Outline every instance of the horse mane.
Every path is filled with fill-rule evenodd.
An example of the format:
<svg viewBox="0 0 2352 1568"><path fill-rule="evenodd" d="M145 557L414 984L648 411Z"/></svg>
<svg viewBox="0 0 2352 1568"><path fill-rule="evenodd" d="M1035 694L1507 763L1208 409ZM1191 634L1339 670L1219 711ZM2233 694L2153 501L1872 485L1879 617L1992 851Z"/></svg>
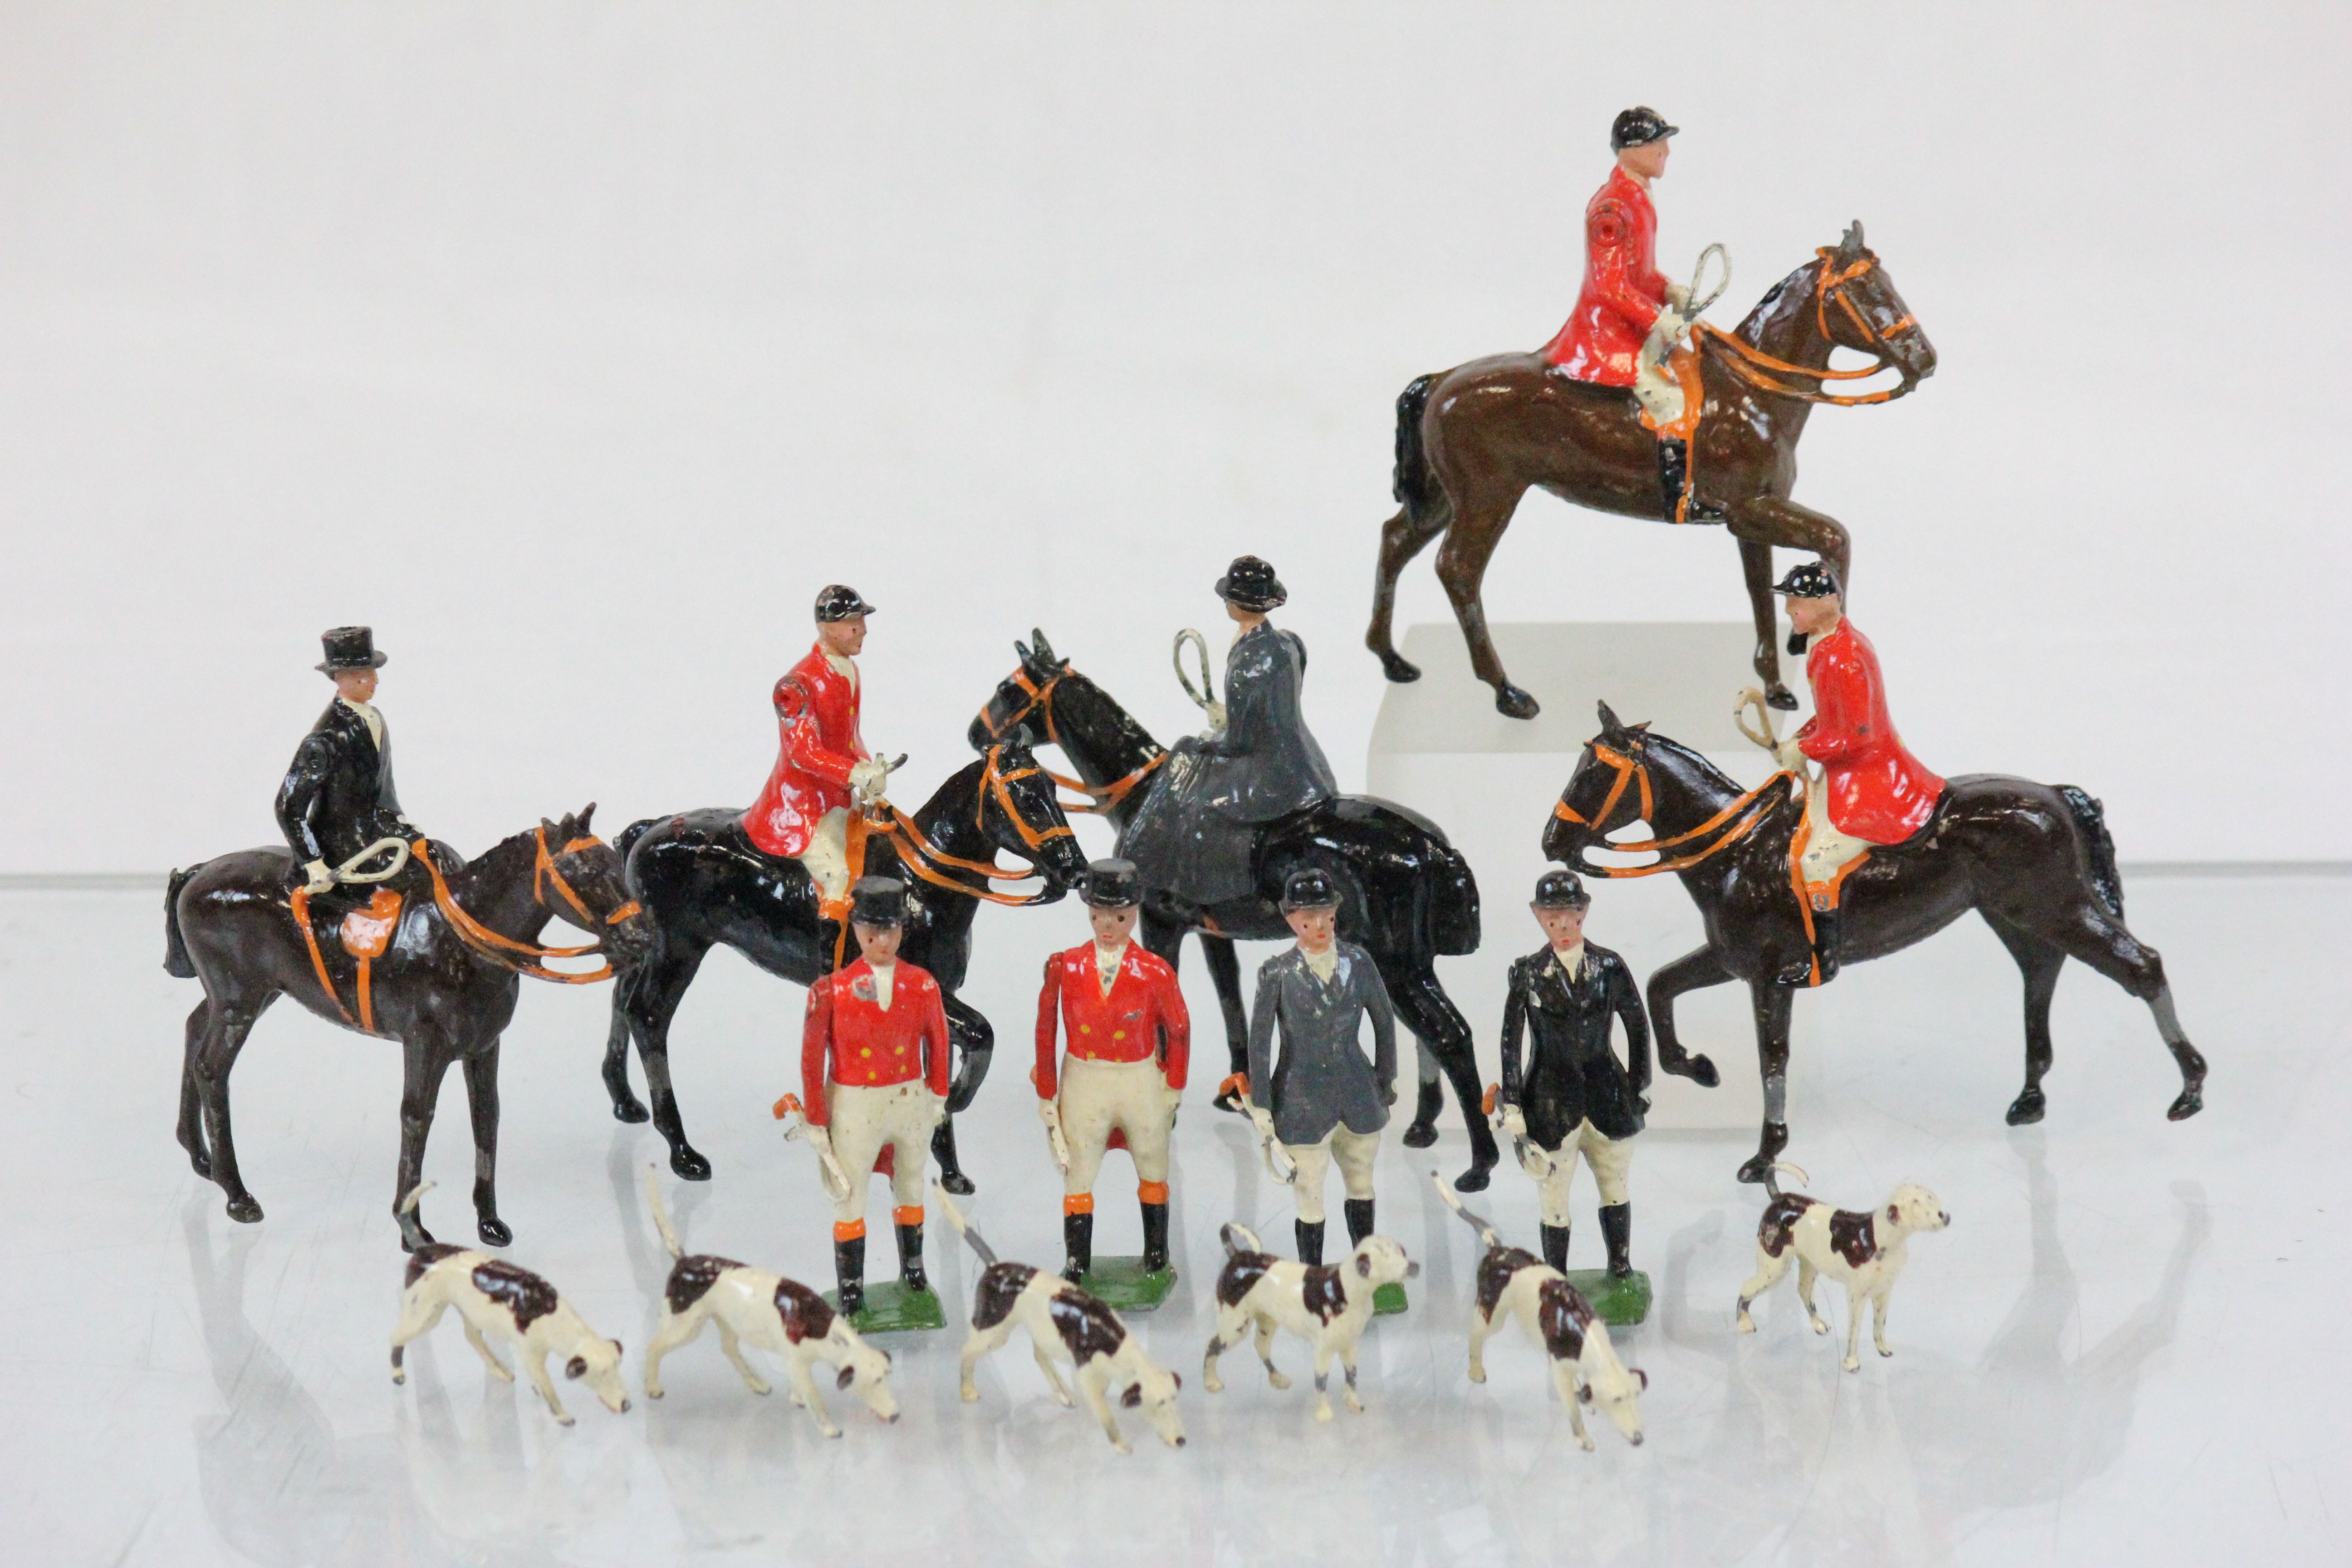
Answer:
<svg viewBox="0 0 2352 1568"><path fill-rule="evenodd" d="M1821 263L1818 257L1801 265L1769 288L1736 330L1736 334L1753 347L1760 344L1770 327L1796 314L1811 297L1811 289L1798 289L1795 286L1811 275L1817 279Z"/></svg>
<svg viewBox="0 0 2352 1568"><path fill-rule="evenodd" d="M1661 767L1661 771L1672 773L1685 783L1728 797L1743 794L1741 786L1696 751L1669 737L1654 733L1645 733L1645 747L1654 762L1663 755L1670 765Z"/></svg>
<svg viewBox="0 0 2352 1568"><path fill-rule="evenodd" d="M1093 705L1092 710L1081 716L1066 715L1056 729L1065 733L1083 729L1093 738L1106 744L1115 754L1132 753L1141 760L1166 750L1122 705L1088 677L1065 666L1058 695Z"/></svg>

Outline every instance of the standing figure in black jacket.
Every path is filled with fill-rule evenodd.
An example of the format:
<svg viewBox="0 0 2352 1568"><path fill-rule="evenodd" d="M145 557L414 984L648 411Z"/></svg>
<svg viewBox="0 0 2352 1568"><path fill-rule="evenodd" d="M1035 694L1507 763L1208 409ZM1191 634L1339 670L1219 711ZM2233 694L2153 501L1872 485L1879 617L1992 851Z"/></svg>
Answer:
<svg viewBox="0 0 2352 1568"><path fill-rule="evenodd" d="M386 655L374 648L370 626L344 626L322 634L324 658L317 668L334 680L338 692L300 745L279 789L275 815L300 868L297 879L313 898L331 889L333 871L362 850L387 837L413 840L421 833L401 812L393 777L388 728L371 700ZM412 875L406 868L391 884L399 889Z"/></svg>
<svg viewBox="0 0 2352 1568"><path fill-rule="evenodd" d="M1513 962L1504 1020L1499 1107L1507 1131L1542 1151L1526 1161L1541 1194L1541 1244L1545 1261L1564 1270L1570 1238L1569 1190L1580 1152L1597 1182L1610 1274L1630 1274L1631 1209L1626 1186L1631 1139L1643 1130L1651 1071L1650 1034L1643 1005L1627 965L1615 952L1585 942L1582 927L1591 899L1574 872L1555 868L1539 879L1531 909L1548 939L1545 948ZM1621 1064L1611 1047L1612 1017L1622 1018L1627 1038L1627 1063ZM1522 1030L1533 1033L1532 1057L1522 1068Z"/></svg>

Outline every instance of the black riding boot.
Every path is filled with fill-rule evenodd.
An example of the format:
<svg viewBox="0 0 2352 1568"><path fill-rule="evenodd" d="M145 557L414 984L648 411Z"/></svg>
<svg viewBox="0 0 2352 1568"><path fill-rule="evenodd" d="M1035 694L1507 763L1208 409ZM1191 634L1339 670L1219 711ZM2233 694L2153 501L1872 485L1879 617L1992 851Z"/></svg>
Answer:
<svg viewBox="0 0 2352 1568"><path fill-rule="evenodd" d="M853 1316L862 1309L864 1301L864 1272L866 1239L861 1236L850 1240L836 1240L835 1247L839 1310L843 1315Z"/></svg>
<svg viewBox="0 0 2352 1568"><path fill-rule="evenodd" d="M1661 439L1658 443L1658 462L1664 521L1723 521L1724 514L1720 508L1703 501L1694 490L1684 506L1689 474L1687 443L1679 439Z"/></svg>
<svg viewBox="0 0 2352 1568"><path fill-rule="evenodd" d="M929 1288L922 1263L924 1226L920 1221L911 1225L895 1226L899 1254L901 1280L908 1290L918 1292L927 1291Z"/></svg>
<svg viewBox="0 0 2352 1568"><path fill-rule="evenodd" d="M960 1196L971 1194L975 1189L971 1179L961 1170L957 1147L953 1115L942 1118L932 1135L931 1150L940 1173L939 1179L942 1187L950 1194Z"/></svg>
<svg viewBox="0 0 2352 1568"><path fill-rule="evenodd" d="M1540 1245L1544 1261L1552 1268L1565 1271L1570 1245L1570 1228L1566 1226L1556 1226L1546 1224L1540 1226Z"/></svg>
<svg viewBox="0 0 2352 1568"><path fill-rule="evenodd" d="M857 952L856 942L847 940L848 934L844 921L819 917L816 922L820 972L825 973L833 973L838 967L835 961L837 952L843 964L853 961Z"/></svg>
<svg viewBox="0 0 2352 1568"><path fill-rule="evenodd" d="M1323 1260L1323 1241L1325 1226L1323 1221L1310 1222L1297 1219L1295 1223L1295 1233L1299 1261L1309 1266L1320 1265Z"/></svg>
<svg viewBox="0 0 2352 1568"><path fill-rule="evenodd" d="M1066 1213L1064 1220L1066 1263L1061 1278L1076 1285L1091 1268L1091 1249L1093 1214L1087 1213Z"/></svg>
<svg viewBox="0 0 2352 1568"><path fill-rule="evenodd" d="M1420 1082L1415 1111L1412 1121L1402 1136L1405 1147L1419 1149L1433 1146L1437 1140L1435 1119L1442 1111L1444 1103L1442 1080L1432 1079Z"/></svg>
<svg viewBox="0 0 2352 1568"><path fill-rule="evenodd" d="M1622 1278L1633 1272L1630 1261L1631 1206L1629 1203L1601 1206L1599 1216L1607 1253L1607 1270L1612 1277Z"/></svg>
<svg viewBox="0 0 2352 1568"><path fill-rule="evenodd" d="M1349 1198L1344 1203L1344 1213L1351 1249L1373 1233L1375 1219L1375 1200Z"/></svg>
<svg viewBox="0 0 2352 1568"><path fill-rule="evenodd" d="M1169 1205L1146 1202L1140 1205L1143 1237L1142 1268L1149 1273L1169 1268Z"/></svg>
<svg viewBox="0 0 2352 1568"><path fill-rule="evenodd" d="M1842 945L1842 910L1814 910L1812 916L1814 936L1813 953L1819 971L1819 984L1827 984L1838 973Z"/></svg>

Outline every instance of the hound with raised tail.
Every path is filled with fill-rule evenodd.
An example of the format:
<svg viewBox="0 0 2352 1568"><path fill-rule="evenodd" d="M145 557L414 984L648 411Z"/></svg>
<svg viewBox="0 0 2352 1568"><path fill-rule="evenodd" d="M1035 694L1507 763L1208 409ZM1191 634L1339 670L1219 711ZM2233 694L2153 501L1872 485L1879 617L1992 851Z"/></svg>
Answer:
<svg viewBox="0 0 2352 1568"><path fill-rule="evenodd" d="M1505 1318L1514 1318L1549 1358L1554 1384L1569 1413L1576 1439L1586 1452L1597 1447L1582 1419L1582 1407L1597 1405L1632 1446L1642 1446L1644 1437L1637 1399L1647 1387L1646 1372L1623 1366L1612 1345L1607 1324L1560 1271L1521 1248L1506 1247L1489 1223L1465 1208L1445 1182L1433 1171L1432 1178L1449 1206L1477 1232L1487 1249L1477 1268L1475 1299L1469 1331L1469 1378L1474 1384L1486 1382L1483 1347Z"/></svg>
<svg viewBox="0 0 2352 1568"><path fill-rule="evenodd" d="M584 1381L604 1405L617 1415L631 1408L620 1376L621 1342L599 1336L542 1277L478 1249L432 1242L408 1254L401 1318L393 1333L390 1354L394 1384L404 1383L404 1353L406 1343L432 1331L452 1305L458 1310L467 1339L497 1379L511 1383L514 1373L499 1358L484 1336L492 1334L513 1348L556 1421L569 1426L574 1419L562 1405L544 1364L550 1353L564 1358L566 1378ZM410 1190L398 1207L405 1215L434 1184L425 1182Z"/></svg>
<svg viewBox="0 0 2352 1568"><path fill-rule="evenodd" d="M1934 1194L1913 1183L1898 1186L1885 1205L1874 1211L1841 1211L1799 1193L1781 1194L1774 1173L1786 1169L1802 1182L1810 1179L1801 1168L1776 1161L1764 1175L1769 1201L1759 1224L1756 1273L1739 1289L1737 1324L1739 1332L1754 1332L1749 1304L1782 1277L1792 1253L1799 1267L1798 1290L1814 1331L1824 1335L1830 1329L1814 1306L1813 1292L1817 1275L1825 1275L1845 1286L1849 1300L1849 1326L1843 1369L1858 1371L1857 1343L1863 1301L1874 1307L1874 1344L1882 1356L1893 1355L1884 1335L1891 1290L1907 1260L1907 1239L1913 1233L1943 1230L1950 1221Z"/></svg>
<svg viewBox="0 0 2352 1568"><path fill-rule="evenodd" d="M1175 1448L1186 1445L1175 1403L1181 1377L1153 1363L1113 1310L1089 1293L1053 1273L1021 1263L1002 1261L970 1225L947 1193L935 1182L930 1189L940 1209L985 1265L976 1290L971 1333L961 1353L960 1394L967 1404L979 1398L972 1373L978 1361L1003 1346L1016 1327L1026 1329L1038 1363L1061 1405L1074 1405L1049 1352L1057 1350L1073 1363L1075 1380L1116 1450L1131 1453L1105 1395L1109 1387L1122 1387L1121 1406L1141 1409L1165 1444Z"/></svg>
<svg viewBox="0 0 2352 1568"><path fill-rule="evenodd" d="M836 1368L835 1388L857 1395L880 1421L896 1423L900 1414L889 1384L891 1357L869 1344L816 1292L793 1280L718 1256L684 1254L658 1192L658 1167L647 1167L645 1184L653 1219L674 1262L665 1288L660 1324L646 1352L644 1376L647 1398L664 1397L658 1372L664 1356L697 1339L707 1323L716 1323L722 1351L752 1393L764 1395L772 1390L744 1360L740 1347L745 1342L782 1360L792 1381L793 1402L808 1410L824 1436L839 1437L842 1429L831 1420L810 1369L819 1360Z"/></svg>
<svg viewBox="0 0 2352 1568"><path fill-rule="evenodd" d="M1267 1256L1255 1234L1237 1224L1227 1224L1220 1233L1228 1255L1215 1287L1219 1318L1204 1357L1204 1387L1212 1394L1223 1388L1216 1365L1223 1352L1240 1343L1244 1331L1255 1324L1256 1351L1275 1388L1288 1388L1289 1381L1271 1361L1271 1345L1277 1326L1307 1340L1314 1349L1318 1421L1334 1418L1327 1392L1328 1369L1335 1354L1344 1369L1346 1404L1359 1415L1366 1409L1357 1392L1356 1343L1373 1315L1378 1288L1418 1276L1420 1268L1394 1240L1374 1235L1362 1239L1346 1261L1337 1266L1308 1265Z"/></svg>

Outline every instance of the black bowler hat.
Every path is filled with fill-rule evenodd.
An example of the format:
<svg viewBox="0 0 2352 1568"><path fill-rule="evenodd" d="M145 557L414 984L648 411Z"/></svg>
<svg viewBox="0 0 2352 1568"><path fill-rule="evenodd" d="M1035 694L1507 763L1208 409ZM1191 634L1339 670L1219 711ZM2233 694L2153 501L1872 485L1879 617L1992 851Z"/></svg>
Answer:
<svg viewBox="0 0 2352 1568"><path fill-rule="evenodd" d="M387 661L389 656L373 648L372 627L364 626L334 627L321 635L324 660L314 668L328 674L342 670L382 668Z"/></svg>
<svg viewBox="0 0 2352 1568"><path fill-rule="evenodd" d="M1667 123L1656 110L1645 106L1638 106L1621 112L1612 122L1611 143L1612 151L1621 151L1629 147L1643 145L1677 134L1679 128Z"/></svg>
<svg viewBox="0 0 2352 1568"><path fill-rule="evenodd" d="M1839 595L1842 591L1834 573L1823 562L1811 561L1793 567L1772 590L1775 595L1797 597L1817 598Z"/></svg>
<svg viewBox="0 0 2352 1568"><path fill-rule="evenodd" d="M1081 898L1084 903L1094 908L1120 909L1137 906L1141 901L1142 890L1138 868L1132 861L1117 858L1105 858L1089 862Z"/></svg>
<svg viewBox="0 0 2352 1568"><path fill-rule="evenodd" d="M1225 600L1253 613L1265 613L1286 602L1287 593L1269 563L1253 555L1244 555L1233 560L1226 574L1216 582L1213 591Z"/></svg>
<svg viewBox="0 0 2352 1568"><path fill-rule="evenodd" d="M876 607L866 602L855 589L844 584L828 584L819 593L814 606L814 620L820 624L842 621L852 617L876 613Z"/></svg>
<svg viewBox="0 0 2352 1568"><path fill-rule="evenodd" d="M1587 909L1592 900L1575 871L1561 868L1548 871L1539 878L1532 902L1536 909Z"/></svg>
<svg viewBox="0 0 2352 1568"><path fill-rule="evenodd" d="M1324 869L1309 866L1292 870L1286 881L1279 907L1286 913L1297 910L1330 908L1339 903L1339 894L1330 876Z"/></svg>
<svg viewBox="0 0 2352 1568"><path fill-rule="evenodd" d="M879 876L861 878L854 886L851 916L853 923L880 928L900 926L904 923L906 885L898 879Z"/></svg>

